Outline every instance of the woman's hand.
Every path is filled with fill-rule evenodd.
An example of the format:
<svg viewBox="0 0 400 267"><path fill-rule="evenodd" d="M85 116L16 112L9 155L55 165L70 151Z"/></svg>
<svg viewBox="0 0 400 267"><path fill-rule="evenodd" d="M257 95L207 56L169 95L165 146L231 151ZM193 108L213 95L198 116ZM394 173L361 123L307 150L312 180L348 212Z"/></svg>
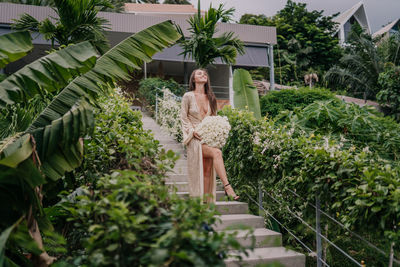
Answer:
<svg viewBox="0 0 400 267"><path fill-rule="evenodd" d="M202 139L198 133L194 132L193 131L193 136L197 139L201 141Z"/></svg>

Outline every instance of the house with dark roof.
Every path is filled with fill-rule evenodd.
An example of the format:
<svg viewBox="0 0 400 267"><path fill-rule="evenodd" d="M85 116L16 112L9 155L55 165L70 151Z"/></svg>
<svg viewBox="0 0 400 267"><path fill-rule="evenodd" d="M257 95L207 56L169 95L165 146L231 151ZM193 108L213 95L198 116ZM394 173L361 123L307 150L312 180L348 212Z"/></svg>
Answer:
<svg viewBox="0 0 400 267"><path fill-rule="evenodd" d="M210 77L214 91L218 100L225 103L229 102L233 104L233 86L232 72L234 68L242 67L246 68L257 67L270 67L270 75L271 89L274 89L273 52L273 45L277 44L276 28L272 27L227 23L218 23L217 27L218 33L228 32L232 31L239 38L245 43L245 55L238 55L235 66L226 65L218 59L215 65L210 67ZM146 14L146 6L141 10L133 12L129 4L126 8L126 13L99 12L99 16L108 20L110 24L106 34L112 47L129 36L160 22L170 19L182 28L185 37L189 37L189 25L186 18L179 17L176 13L183 10L174 9L174 10L165 9L165 5L159 4L163 11L157 15ZM190 58L185 58L179 54L183 51L177 44L154 55L152 62L143 66L145 77L155 76L161 72L167 78L171 77L182 84L187 85L189 75L195 68L194 60ZM27 13L41 21L46 18L52 17L56 17L56 13L49 7L27 5L7 3L0 3L0 35L11 32L11 25L14 19L18 19L23 13ZM50 50L50 43L43 38L40 34L32 34L37 37L33 41L35 47L33 52L29 56L25 57L21 60L8 65L5 71L10 73L20 68L30 62L44 55L46 50ZM186 7L188 12L195 12L194 8ZM157 11L152 9L153 13Z"/></svg>

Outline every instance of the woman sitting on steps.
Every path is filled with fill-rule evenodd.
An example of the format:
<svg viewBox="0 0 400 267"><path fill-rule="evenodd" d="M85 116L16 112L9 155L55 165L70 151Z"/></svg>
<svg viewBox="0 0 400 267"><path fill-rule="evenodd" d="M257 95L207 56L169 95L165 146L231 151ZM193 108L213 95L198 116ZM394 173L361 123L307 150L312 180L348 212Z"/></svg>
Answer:
<svg viewBox="0 0 400 267"><path fill-rule="evenodd" d="M183 136L183 142L187 147L188 171L189 181L188 179L189 193L190 197L199 197L203 198L203 195L207 195L204 201L208 203L216 201L216 172L224 185L224 190L226 195L235 200L239 199L228 181L224 164L221 150L217 148L211 147L206 144L201 144L201 137L194 130L199 123L207 116L215 116L217 112L217 108L216 99L210 85L209 75L205 69L197 69L192 72L189 83L189 92L185 93L182 100L181 113L181 117Z"/></svg>

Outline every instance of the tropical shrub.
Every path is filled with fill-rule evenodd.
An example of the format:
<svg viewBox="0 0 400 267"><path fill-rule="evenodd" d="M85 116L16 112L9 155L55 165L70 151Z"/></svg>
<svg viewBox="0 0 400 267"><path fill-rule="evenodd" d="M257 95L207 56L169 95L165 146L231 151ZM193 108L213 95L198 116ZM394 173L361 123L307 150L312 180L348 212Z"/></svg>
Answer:
<svg viewBox="0 0 400 267"><path fill-rule="evenodd" d="M354 146L345 145L345 140L337 141L321 135L296 131L295 126L288 123L284 124L276 124L270 120L255 120L251 112L232 110L226 107L219 114L228 116L232 129L223 153L229 180L253 198L257 197L259 183L266 192L265 208L299 235L313 242L313 234L299 227L299 221L286 211L289 209L306 221L312 221L316 214L305 209L309 204L315 202L315 197L319 196L321 203L321 208L339 220L349 229L356 230L360 233L374 232L379 240L387 249L390 245L390 241L399 242L399 228L395 225L399 218L398 191L400 184L400 166L397 162L381 159L377 153L371 152L368 148L358 149ZM335 236L336 230L332 230L331 236ZM378 238L385 235L387 239ZM282 203L275 203L276 199ZM360 258L365 254L360 253ZM295 192L297 196L291 193Z"/></svg>
<svg viewBox="0 0 400 267"><path fill-rule="evenodd" d="M82 234L78 247L63 260L76 264L87 264L94 266L225 266L224 261L229 249L244 250L235 239L233 234L227 234L212 231L211 226L216 221L215 210L201 203L199 199L184 200L175 195L171 195L167 188L160 179L156 179L152 176L131 171L121 171L107 175L99 180L94 191L90 191L84 186L85 194L72 201L65 200L59 207L68 217L69 222L75 231Z"/></svg>
<svg viewBox="0 0 400 267"><path fill-rule="evenodd" d="M400 122L400 67L395 67L393 66L388 68L385 72L380 73L378 81L382 89L377 95L377 100L385 107L389 107L390 111L389 114L394 116Z"/></svg>
<svg viewBox="0 0 400 267"><path fill-rule="evenodd" d="M292 111L297 107L301 109L318 100L327 100L336 99L334 94L328 90L323 88L311 88L305 87L298 89L288 89L277 91L272 91L265 95L261 97L260 102L261 109L261 113L263 116L267 115L272 118L278 115L282 111L287 110Z"/></svg>
<svg viewBox="0 0 400 267"><path fill-rule="evenodd" d="M163 150L159 151L159 146L158 141L154 140L150 132L142 130L141 112L133 111L129 106L128 101L124 99L121 92L117 90L108 95L100 97L98 101L98 108L94 109L95 124L93 133L84 139L84 146L85 156L80 166L70 173L66 174L64 179L59 182L57 193L63 190L73 190L82 185L94 185L97 179L115 169L127 169L134 170L151 174L163 174L173 166L173 162L176 157L171 151L167 152ZM53 194L53 198L59 200L57 194Z"/></svg>
<svg viewBox="0 0 400 267"><path fill-rule="evenodd" d="M277 122L289 125L299 134L316 134L327 135L339 141L343 139L347 140L344 145L347 147L355 145L357 150L361 150L367 147L378 154L382 157L392 160L397 160L400 155L400 137L399 133L400 129L400 125L392 119L387 117L383 117L381 113L377 112L375 108L366 106L360 107L355 104L347 104L343 102L333 99L326 101L317 101L300 110L296 110L293 112L283 112L276 118Z"/></svg>
<svg viewBox="0 0 400 267"><path fill-rule="evenodd" d="M173 137L176 141L181 142L183 138L182 128L180 116L181 106L181 101L177 100L175 95L171 93L171 91L167 89L162 90L163 97L158 99L158 106L157 123Z"/></svg>
<svg viewBox="0 0 400 267"><path fill-rule="evenodd" d="M106 88L116 80L129 79L129 71L141 66L144 61L149 61L155 53L172 44L180 37L169 20L146 29L126 39L99 58L93 46L88 42L83 42L52 53L32 63L9 76L0 83L0 109L7 109L12 105L26 102L42 92L53 92L57 94L46 107L25 130L0 141L0 196L15 200L12 205L3 200L1 208L5 216L0 223L0 229L3 241L0 247L0 255L6 255L6 261L16 264L14 261L25 257L23 249L7 242L8 237L11 241L18 232L18 227L26 224L31 235L25 235L27 244L34 239L41 253L34 252L30 261L38 260L42 264L50 264L52 260L43 249L40 230L52 230L51 225L43 210L41 199L47 195L42 189L43 184L49 184L56 181L80 165L83 157L83 138L91 133L94 125L92 108L97 96L106 92ZM6 58L13 58L9 55L17 55L22 51L13 51L7 48ZM19 37L14 37L15 46L19 45ZM126 50L131 54L127 58Z"/></svg>
<svg viewBox="0 0 400 267"><path fill-rule="evenodd" d="M148 104L150 109L153 111L156 103L156 93L160 96L162 95L162 89L169 89L174 95L178 96L182 96L185 92L184 88L172 79L168 80L164 80L160 78L147 78L149 79L144 79L140 81L139 86L139 97L143 98Z"/></svg>

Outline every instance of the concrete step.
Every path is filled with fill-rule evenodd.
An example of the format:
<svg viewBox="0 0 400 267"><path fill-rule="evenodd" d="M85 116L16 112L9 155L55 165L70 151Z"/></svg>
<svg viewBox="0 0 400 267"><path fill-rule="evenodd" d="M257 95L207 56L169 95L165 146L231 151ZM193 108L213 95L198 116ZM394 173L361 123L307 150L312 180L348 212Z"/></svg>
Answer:
<svg viewBox="0 0 400 267"><path fill-rule="evenodd" d="M264 228L264 218L262 217L249 214L231 214L227 215L223 215L215 216L220 219L222 220L214 225L214 229L218 231L223 230L228 230L239 229L242 227L263 228Z"/></svg>
<svg viewBox="0 0 400 267"><path fill-rule="evenodd" d="M237 232L236 236L239 243L246 247L251 247L253 238L254 238L254 248L277 247L282 247L282 234L268 229L262 228L256 228L252 234L250 230L229 230L224 232L228 233L232 233Z"/></svg>
<svg viewBox="0 0 400 267"><path fill-rule="evenodd" d="M224 192L222 191L216 191L216 195L217 201L222 200L224 200L225 196L224 197ZM177 192L177 195L185 199L187 199L189 196L189 192Z"/></svg>
<svg viewBox="0 0 400 267"><path fill-rule="evenodd" d="M186 182L167 182L165 183L168 187L173 188L174 186L177 190L177 192L188 192L188 183Z"/></svg>
<svg viewBox="0 0 400 267"><path fill-rule="evenodd" d="M230 258L224 261L227 267L246 266L255 266L258 264L264 264L277 262L284 266L291 267L305 267L305 255L287 249L283 247L272 247L268 248L257 248L253 251L249 251L249 256L242 255L243 259L241 263L238 259ZM232 255L236 255L233 251Z"/></svg>
<svg viewBox="0 0 400 267"><path fill-rule="evenodd" d="M219 191L224 191L224 187L223 187L222 183L217 182L216 186L216 190Z"/></svg>
<svg viewBox="0 0 400 267"><path fill-rule="evenodd" d="M162 146L163 147L173 150L175 149L182 150L184 149L182 145L178 143L166 144L162 144L160 143Z"/></svg>
<svg viewBox="0 0 400 267"><path fill-rule="evenodd" d="M166 177L165 181L168 182L188 182L188 175L186 174L170 174Z"/></svg>
<svg viewBox="0 0 400 267"><path fill-rule="evenodd" d="M224 215L225 214L248 214L248 204L243 202L233 201L217 201L216 204L216 210L220 213Z"/></svg>
<svg viewBox="0 0 400 267"><path fill-rule="evenodd" d="M188 174L188 170L187 165L186 163L183 167L182 165L182 164L178 166L176 164L173 169L168 175L179 174Z"/></svg>

